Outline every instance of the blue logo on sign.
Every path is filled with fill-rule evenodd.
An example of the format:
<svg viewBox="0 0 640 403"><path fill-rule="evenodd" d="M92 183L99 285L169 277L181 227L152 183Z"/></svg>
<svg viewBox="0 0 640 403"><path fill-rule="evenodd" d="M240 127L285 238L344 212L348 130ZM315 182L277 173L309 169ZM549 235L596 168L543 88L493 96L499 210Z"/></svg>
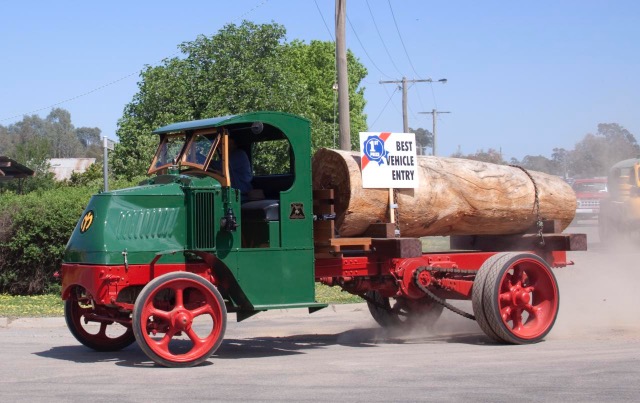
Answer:
<svg viewBox="0 0 640 403"><path fill-rule="evenodd" d="M385 150L384 145L384 141L377 136L369 136L364 143L364 153L367 158L371 161L377 162L381 166L385 161L385 159L388 155L388 151Z"/></svg>

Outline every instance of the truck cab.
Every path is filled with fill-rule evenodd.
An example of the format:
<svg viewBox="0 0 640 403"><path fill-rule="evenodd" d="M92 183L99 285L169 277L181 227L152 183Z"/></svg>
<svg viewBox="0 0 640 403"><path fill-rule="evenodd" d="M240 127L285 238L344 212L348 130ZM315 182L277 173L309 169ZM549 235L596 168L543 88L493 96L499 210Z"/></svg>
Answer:
<svg viewBox="0 0 640 403"><path fill-rule="evenodd" d="M608 184L608 196L602 200L599 217L599 231L601 242L609 242L621 238L636 236L640 233L640 158L622 160L611 167L607 180Z"/></svg>
<svg viewBox="0 0 640 403"><path fill-rule="evenodd" d="M228 311L237 313L240 320L266 309L302 307L318 308L327 306L315 303L313 224L311 177L311 145L309 120L280 112L255 112L244 114L170 124L153 131L159 138L159 145L148 170L149 178L136 187L100 193L91 198L67 245L63 265L63 298L67 299L78 289L97 303L131 309L144 284L166 272L175 271L197 272L219 286ZM250 190L244 191L234 185L232 147L245 153L249 164Z"/></svg>

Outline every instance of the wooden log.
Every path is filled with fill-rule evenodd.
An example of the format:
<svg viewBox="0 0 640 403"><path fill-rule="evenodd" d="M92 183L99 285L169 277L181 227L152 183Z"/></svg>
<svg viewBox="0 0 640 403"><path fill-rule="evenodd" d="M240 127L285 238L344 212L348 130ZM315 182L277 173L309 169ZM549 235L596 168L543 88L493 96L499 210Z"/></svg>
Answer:
<svg viewBox="0 0 640 403"><path fill-rule="evenodd" d="M397 189L397 218L402 237L416 237L438 235L492 235L525 233L536 223L535 194L534 180L538 191L540 218L544 220L558 220L563 231L575 217L576 197L571 187L558 177L534 171L525 171L516 167L455 158L418 156L418 167L419 187L415 189ZM389 189L363 189L359 153L328 149L319 149L313 157L313 189L334 189L336 224L340 236L351 237L362 235L372 223L389 221Z"/></svg>

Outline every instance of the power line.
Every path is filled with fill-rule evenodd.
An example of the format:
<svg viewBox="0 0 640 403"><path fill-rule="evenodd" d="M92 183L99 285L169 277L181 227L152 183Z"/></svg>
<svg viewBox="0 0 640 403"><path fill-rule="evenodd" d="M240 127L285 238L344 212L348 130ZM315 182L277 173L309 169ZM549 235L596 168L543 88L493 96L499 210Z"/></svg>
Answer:
<svg viewBox="0 0 640 403"><path fill-rule="evenodd" d="M314 0L314 2L326 29L328 29L327 30L332 41L335 42L332 31L329 28L319 6L317 2L317 0Z"/></svg>
<svg viewBox="0 0 640 403"><path fill-rule="evenodd" d="M384 76L388 78L392 78L383 72L381 70L376 64L370 56L367 51L359 37L348 16L347 15L347 20L356 38L363 50L365 54L369 59L375 68Z"/></svg>
<svg viewBox="0 0 640 403"><path fill-rule="evenodd" d="M139 74L139 70L126 76L111 82L79 95L69 98L46 107L40 108L27 113L20 114L5 118L0 121L5 121L14 119L26 115L31 115L44 110L53 108L63 104L77 99L88 95L103 89L126 79L134 75Z"/></svg>
<svg viewBox="0 0 640 403"><path fill-rule="evenodd" d="M133 76L138 74L143 70L138 70L134 72L115 80L86 92L55 103L51 105L37 109L27 113L23 113L16 115L0 119L1 122L18 118L22 116L29 115L61 105L86 96L101 90ZM242 18L266 4L269 0L261 0L256 6L230 21L232 22ZM181 52L175 52L167 56L171 57L180 53ZM157 62L162 62L166 57Z"/></svg>
<svg viewBox="0 0 640 403"><path fill-rule="evenodd" d="M386 44L383 39L375 19L374 17L370 6L368 0L366 2L366 3L375 28L381 41L386 53L387 54L389 59L396 70L401 76L402 74L398 68L395 64L393 57L391 56Z"/></svg>
<svg viewBox="0 0 640 403"><path fill-rule="evenodd" d="M401 111L393 101L392 99L391 103L394 108L397 111L395 112L401 113ZM389 93L386 86L383 86L383 88L385 92L388 97L390 97L394 94L389 94ZM400 88L401 87L396 87L396 90Z"/></svg>
<svg viewBox="0 0 640 403"><path fill-rule="evenodd" d="M420 76L419 75L414 67L410 57L408 53L404 42L397 23L394 12L393 11L390 0L388 0L389 7L391 12L394 23L399 37L406 56L413 71L416 75L416 76Z"/></svg>
<svg viewBox="0 0 640 403"><path fill-rule="evenodd" d="M336 123L338 114L337 113L338 102L337 91L337 55L334 51L334 81L332 84L334 97L333 95L333 143L334 149L336 146ZM315 5L327 31L329 34L329 36L336 46L337 50L337 45L331 30L330 29L316 0L314 0Z"/></svg>
<svg viewBox="0 0 640 403"><path fill-rule="evenodd" d="M380 117L388 105L392 98L394 94L398 91L398 87L396 87L394 91L390 96L377 117L371 125L372 126L374 126L377 121Z"/></svg>
<svg viewBox="0 0 640 403"><path fill-rule="evenodd" d="M413 71L417 76L419 76L413 64L406 47L398 25L395 16L390 0L388 2L392 17L395 26L401 43L406 56ZM433 83L430 81L430 85L433 101L437 109L437 103L435 95L435 92L433 88ZM418 91L418 98L422 106L422 100ZM424 110L424 105L423 108Z"/></svg>

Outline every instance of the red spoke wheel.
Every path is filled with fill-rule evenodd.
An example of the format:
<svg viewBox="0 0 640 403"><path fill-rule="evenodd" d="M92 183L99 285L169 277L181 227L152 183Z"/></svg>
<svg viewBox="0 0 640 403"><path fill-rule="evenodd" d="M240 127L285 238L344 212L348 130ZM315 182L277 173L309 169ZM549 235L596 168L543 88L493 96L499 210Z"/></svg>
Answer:
<svg viewBox="0 0 640 403"><path fill-rule="evenodd" d="M480 269L472 291L473 308L477 321L485 333L494 339L514 344L527 344L539 342L549 333L555 323L559 307L559 293L556 279L549 266L539 256L526 253L500 253L487 260Z"/></svg>
<svg viewBox="0 0 640 403"><path fill-rule="evenodd" d="M118 351L128 346L133 343L135 339L132 329L113 321L104 318L107 316L108 312L105 307L94 307L89 299L81 294L74 292L65 302L64 311L66 324L72 334L79 342L88 347L98 351Z"/></svg>
<svg viewBox="0 0 640 403"><path fill-rule="evenodd" d="M156 278L146 285L136 300L133 313L133 332L138 343L147 356L160 365L168 367L186 367L200 364L213 354L222 342L226 327L226 308L222 297L213 284L201 277L192 273L174 272Z"/></svg>
<svg viewBox="0 0 640 403"><path fill-rule="evenodd" d="M368 308L373 318L380 326L385 327L420 326L429 327L433 326L442 313L444 307L427 297L421 299L415 300L403 298L388 298L383 296L377 291L370 291L365 294L371 300L367 302Z"/></svg>

